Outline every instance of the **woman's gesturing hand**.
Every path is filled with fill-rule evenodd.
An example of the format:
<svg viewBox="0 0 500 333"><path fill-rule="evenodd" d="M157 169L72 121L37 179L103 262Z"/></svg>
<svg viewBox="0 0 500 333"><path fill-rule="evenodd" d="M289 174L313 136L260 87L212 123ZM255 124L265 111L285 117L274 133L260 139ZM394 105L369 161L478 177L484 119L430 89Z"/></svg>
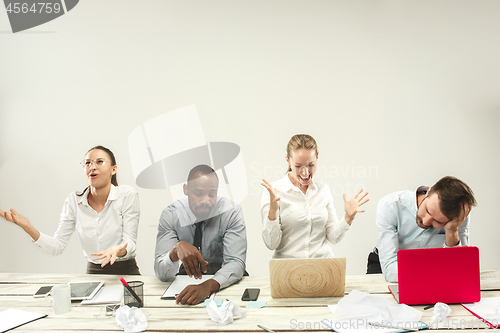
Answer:
<svg viewBox="0 0 500 333"><path fill-rule="evenodd" d="M365 189L360 189L352 199L348 200L346 194L343 195L344 203L345 214L345 218L346 222L350 225L354 219L356 214L359 212L365 212L365 211L358 208L370 200L368 198L364 199L368 194L368 192L362 193Z"/></svg>
<svg viewBox="0 0 500 333"><path fill-rule="evenodd" d="M40 236L40 232L36 229L32 227L27 218L17 213L14 209L10 209L10 214L9 212L1 211L0 209L0 216L22 228L23 230L31 236L34 241L38 240Z"/></svg>
<svg viewBox="0 0 500 333"><path fill-rule="evenodd" d="M267 180L263 179L261 185L265 187L268 191L270 195L270 207L268 216L269 220L274 221L277 217L277 213L279 209L279 200L281 199L278 194L278 192Z"/></svg>
<svg viewBox="0 0 500 333"><path fill-rule="evenodd" d="M113 265L116 259L116 257L122 257L126 255L127 253L126 246L127 248L128 243L126 243L122 245L117 245L98 253L92 253L91 255L95 256L99 256L93 259L94 261L106 258L102 264L101 263L101 267L103 267L110 263L110 265Z"/></svg>
<svg viewBox="0 0 500 333"><path fill-rule="evenodd" d="M14 209L10 209L10 214L9 212L1 211L0 209L0 215L8 221L12 222L16 224L22 228L25 229L30 226L28 219L21 215L17 213Z"/></svg>

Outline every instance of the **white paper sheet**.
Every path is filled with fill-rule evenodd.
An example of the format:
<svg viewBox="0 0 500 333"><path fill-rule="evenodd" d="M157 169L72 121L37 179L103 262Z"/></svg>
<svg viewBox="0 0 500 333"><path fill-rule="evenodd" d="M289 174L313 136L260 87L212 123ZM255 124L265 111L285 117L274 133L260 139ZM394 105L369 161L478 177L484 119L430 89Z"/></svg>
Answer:
<svg viewBox="0 0 500 333"><path fill-rule="evenodd" d="M483 298L480 302L463 304L461 305L477 316L478 318L486 320L492 327L500 327L500 314L497 310L497 306L500 306L500 297L493 297L489 298Z"/></svg>
<svg viewBox="0 0 500 333"><path fill-rule="evenodd" d="M85 300L81 302L81 305L104 304L115 304L120 303L123 297L123 285L111 285L109 286L103 286L99 291L93 298L89 300Z"/></svg>
<svg viewBox="0 0 500 333"><path fill-rule="evenodd" d="M35 313L11 308L10 309L0 312L0 332L5 332L9 330L33 321L48 316L45 314Z"/></svg>
<svg viewBox="0 0 500 333"><path fill-rule="evenodd" d="M164 299L175 298L175 296L179 294L186 286L191 285L195 285L200 284L204 282L209 279L213 278L214 275L203 275L201 279L196 279L187 275L178 275L170 285L164 293L161 298Z"/></svg>

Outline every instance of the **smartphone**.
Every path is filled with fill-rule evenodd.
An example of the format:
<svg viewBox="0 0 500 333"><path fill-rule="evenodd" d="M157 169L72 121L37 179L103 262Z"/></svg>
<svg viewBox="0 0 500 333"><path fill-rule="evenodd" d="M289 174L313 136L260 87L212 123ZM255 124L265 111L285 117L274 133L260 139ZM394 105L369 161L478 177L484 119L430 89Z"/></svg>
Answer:
<svg viewBox="0 0 500 333"><path fill-rule="evenodd" d="M42 287L32 296L36 298L45 297L45 295L51 291L52 287L53 286L44 286Z"/></svg>
<svg viewBox="0 0 500 333"><path fill-rule="evenodd" d="M256 288L246 288L241 299L243 301L256 301L258 298L260 291L260 289Z"/></svg>

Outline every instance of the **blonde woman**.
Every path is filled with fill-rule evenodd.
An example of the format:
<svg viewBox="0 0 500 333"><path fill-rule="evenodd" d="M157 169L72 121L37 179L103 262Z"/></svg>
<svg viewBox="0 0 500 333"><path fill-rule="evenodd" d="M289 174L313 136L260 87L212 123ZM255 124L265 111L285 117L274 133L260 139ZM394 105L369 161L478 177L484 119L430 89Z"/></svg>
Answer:
<svg viewBox="0 0 500 333"><path fill-rule="evenodd" d="M358 212L365 212L359 208L368 201L367 192L363 193L363 189L357 192L351 200L347 200L345 193L343 196L345 213L342 219L338 220L330 190L326 184L315 182L313 178L317 167L318 153L316 141L308 134L296 134L288 141L286 160L289 166L288 171L284 178L272 183L264 179L262 185L266 188L263 192L261 203L261 210L263 225L262 237L267 247L275 251L273 258L306 258L333 257L334 254L330 244L336 244L342 239L349 228Z"/></svg>

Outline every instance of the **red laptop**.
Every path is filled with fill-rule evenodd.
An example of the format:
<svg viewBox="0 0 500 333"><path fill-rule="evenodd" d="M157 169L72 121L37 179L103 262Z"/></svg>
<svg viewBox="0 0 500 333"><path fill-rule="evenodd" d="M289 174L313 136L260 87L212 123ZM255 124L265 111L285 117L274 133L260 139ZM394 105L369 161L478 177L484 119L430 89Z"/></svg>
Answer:
<svg viewBox="0 0 500 333"><path fill-rule="evenodd" d="M399 250L397 254L398 260L398 286L388 286L391 292L399 303L410 305L425 304L434 304L438 302L449 303L471 303L480 301L480 278L479 249L475 247L455 247L453 248L440 248Z"/></svg>

